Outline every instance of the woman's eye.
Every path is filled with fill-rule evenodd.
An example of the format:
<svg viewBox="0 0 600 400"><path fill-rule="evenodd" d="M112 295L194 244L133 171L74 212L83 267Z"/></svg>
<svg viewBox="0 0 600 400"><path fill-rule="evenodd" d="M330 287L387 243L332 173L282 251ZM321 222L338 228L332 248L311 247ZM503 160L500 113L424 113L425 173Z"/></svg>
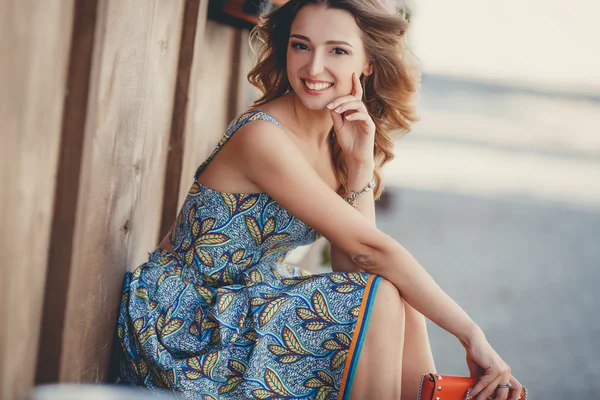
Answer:
<svg viewBox="0 0 600 400"><path fill-rule="evenodd" d="M292 43L292 47L296 49L301 50L307 49L307 46L301 43Z"/></svg>
<svg viewBox="0 0 600 400"><path fill-rule="evenodd" d="M339 48L335 48L334 50L335 54L340 55L344 55L349 53L343 49Z"/></svg>

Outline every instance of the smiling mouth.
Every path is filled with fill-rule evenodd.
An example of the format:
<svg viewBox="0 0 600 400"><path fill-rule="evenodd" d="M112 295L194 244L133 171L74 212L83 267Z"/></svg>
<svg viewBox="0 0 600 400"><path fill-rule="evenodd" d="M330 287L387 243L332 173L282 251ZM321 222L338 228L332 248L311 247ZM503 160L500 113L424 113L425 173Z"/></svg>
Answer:
<svg viewBox="0 0 600 400"><path fill-rule="evenodd" d="M301 79L301 80L306 87L311 90L320 91L325 90L333 86L333 83L318 83L314 84L303 79Z"/></svg>

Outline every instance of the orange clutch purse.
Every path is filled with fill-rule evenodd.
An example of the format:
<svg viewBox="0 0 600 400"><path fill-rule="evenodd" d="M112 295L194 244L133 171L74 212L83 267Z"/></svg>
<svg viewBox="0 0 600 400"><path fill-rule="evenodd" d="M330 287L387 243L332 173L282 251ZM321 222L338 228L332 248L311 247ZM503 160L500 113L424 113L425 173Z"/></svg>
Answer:
<svg viewBox="0 0 600 400"><path fill-rule="evenodd" d="M425 373L421 379L418 395L418 400L469 400L471 390L478 380L478 378L437 374ZM523 387L520 397L521 400L527 400L527 389Z"/></svg>

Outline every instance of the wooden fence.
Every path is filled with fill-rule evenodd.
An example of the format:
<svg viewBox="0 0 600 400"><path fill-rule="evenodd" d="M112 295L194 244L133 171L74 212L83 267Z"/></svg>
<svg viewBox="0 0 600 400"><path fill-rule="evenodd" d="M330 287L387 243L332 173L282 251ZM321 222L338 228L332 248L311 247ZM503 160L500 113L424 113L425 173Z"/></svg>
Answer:
<svg viewBox="0 0 600 400"><path fill-rule="evenodd" d="M112 340L123 275L144 261L169 228L192 182L195 168L209 155L231 119L248 106L254 92L244 79L250 64L246 44L249 32L207 19L208 0L4 0L0 6L0 169L2 189L0 200L1 267L0 300L0 399L25 399L34 384L48 382L99 382L109 380Z"/></svg>

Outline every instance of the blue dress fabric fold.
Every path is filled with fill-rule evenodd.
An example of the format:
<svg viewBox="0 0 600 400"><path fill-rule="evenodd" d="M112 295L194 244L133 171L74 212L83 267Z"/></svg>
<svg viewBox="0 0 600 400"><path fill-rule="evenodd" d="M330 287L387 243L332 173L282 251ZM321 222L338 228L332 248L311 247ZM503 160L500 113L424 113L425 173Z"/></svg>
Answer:
<svg viewBox="0 0 600 400"><path fill-rule="evenodd" d="M219 150L240 127L255 120L265 120L281 126L270 114L255 108L244 113L231 122L217 147L196 171L193 182L169 236L174 252L159 247L150 253L147 261L125 276L116 332L120 348L120 379L127 383L152 389L168 390L190 399L348 399L380 277L364 272L310 274L284 262L286 255L296 247L311 244L321 236L318 232L291 214L266 193L227 193L214 190L198 182L198 176Z"/></svg>

